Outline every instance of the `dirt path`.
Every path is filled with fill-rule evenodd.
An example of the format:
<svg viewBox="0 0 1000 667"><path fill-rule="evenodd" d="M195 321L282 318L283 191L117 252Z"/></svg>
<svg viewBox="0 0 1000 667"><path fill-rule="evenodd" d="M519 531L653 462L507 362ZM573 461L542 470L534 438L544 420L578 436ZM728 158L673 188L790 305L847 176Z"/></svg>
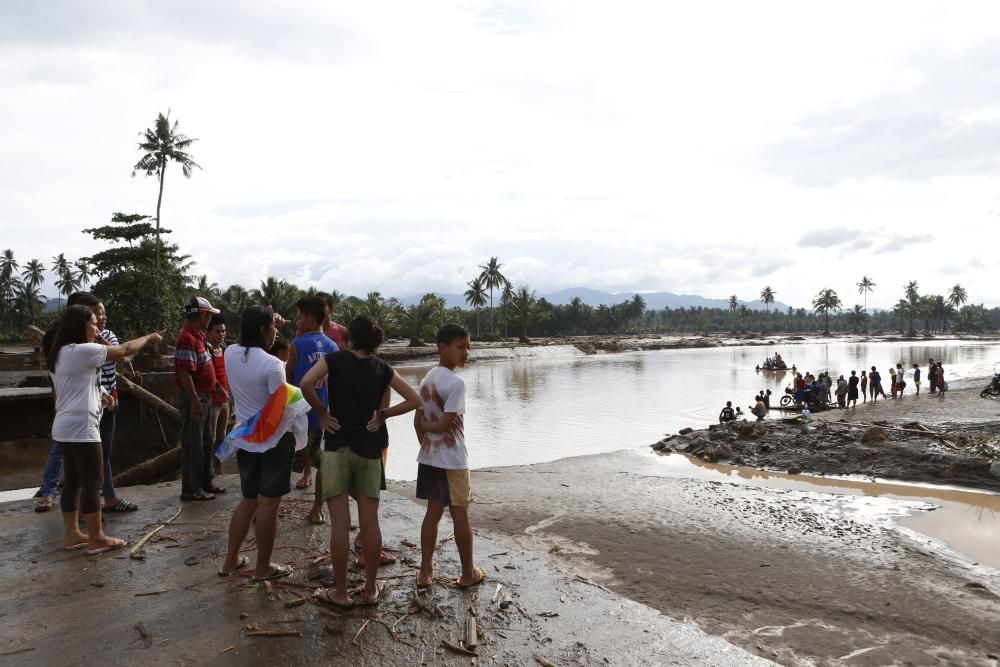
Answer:
<svg viewBox="0 0 1000 667"><path fill-rule="evenodd" d="M958 664L995 666L1000 650L1000 572L958 561L907 538L885 515L860 512L845 497L688 480L666 479L646 472L650 460L632 451L525 466L475 471L475 523L506 533L512 542L598 578L615 591L652 606L673 617L693 619L701 628L765 657L790 665Z"/></svg>

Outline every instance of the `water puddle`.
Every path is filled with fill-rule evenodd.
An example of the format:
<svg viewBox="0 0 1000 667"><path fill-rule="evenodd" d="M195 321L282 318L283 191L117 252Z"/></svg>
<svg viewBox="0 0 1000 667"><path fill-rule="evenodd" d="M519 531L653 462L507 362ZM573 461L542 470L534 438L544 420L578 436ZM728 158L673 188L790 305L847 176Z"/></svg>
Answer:
<svg viewBox="0 0 1000 667"><path fill-rule="evenodd" d="M657 464L657 468L667 476L744 484L761 487L902 501L910 511L896 520L899 525L945 543L952 549L962 553L979 563L1000 568L1000 495L990 492L877 479L870 480L787 474L721 464L712 464L677 454L666 455L648 454ZM937 507L934 511L919 511L921 504Z"/></svg>

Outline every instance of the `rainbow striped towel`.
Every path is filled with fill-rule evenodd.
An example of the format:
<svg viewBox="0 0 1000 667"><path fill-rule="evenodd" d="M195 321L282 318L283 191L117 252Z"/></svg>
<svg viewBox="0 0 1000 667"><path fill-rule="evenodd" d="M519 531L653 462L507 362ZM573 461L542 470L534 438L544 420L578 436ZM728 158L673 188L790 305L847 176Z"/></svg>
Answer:
<svg viewBox="0 0 1000 667"><path fill-rule="evenodd" d="M216 455L221 462L228 459L239 449L256 453L262 453L274 448L285 433L290 432L294 435L296 442L295 450L303 449L307 443L307 414L310 408L299 388L286 383L272 395L265 406L250 419L237 425L217 448Z"/></svg>

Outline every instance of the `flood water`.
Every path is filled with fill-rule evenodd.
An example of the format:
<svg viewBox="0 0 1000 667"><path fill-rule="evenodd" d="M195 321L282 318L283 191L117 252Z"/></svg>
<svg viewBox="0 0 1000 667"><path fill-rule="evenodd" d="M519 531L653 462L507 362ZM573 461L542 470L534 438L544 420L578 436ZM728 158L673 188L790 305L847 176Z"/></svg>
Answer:
<svg viewBox="0 0 1000 667"><path fill-rule="evenodd" d="M587 356L571 347L533 348L533 358L473 363L459 371L467 386L465 425L472 468L538 463L577 455L601 453L650 444L683 427L703 428L716 420L727 399L747 411L756 392L771 388L775 406L793 373L756 373L753 368L775 350L802 372L828 370L833 377L876 365L886 378L889 365L901 362L907 368L918 362L925 375L928 356L943 361L948 382L960 385L962 379L992 375L994 361L1000 361L1000 345L973 345L957 342L928 345L888 343L812 343L781 348L745 347L672 350ZM417 444L410 420L401 418L389 422L390 448L387 476L392 479L415 479ZM416 386L430 366L399 367L400 374Z"/></svg>
<svg viewBox="0 0 1000 667"><path fill-rule="evenodd" d="M643 447L686 426L702 428L714 422L727 399L747 410L756 391L771 388L776 403L793 374L755 373L754 367L775 350L802 372L828 370L834 378L875 365L886 377L889 364L901 363L912 372L912 363L919 363L925 378L928 357L943 361L948 382L960 388L965 380L991 375L1000 356L1000 345L936 342L932 345L889 343L848 343L804 344L781 348L747 347L673 350L586 356L569 347L552 349L550 355L496 362L476 362L459 371L467 385L466 431L472 468L538 463L567 457ZM1000 567L1000 553L994 548L1000 538L1000 496L959 490L935 489L888 482L877 483L784 475L728 466L703 466L676 455L669 464L650 456L650 473L700 478L845 495L859 495L931 503L941 509L915 512L898 523L944 542L984 564ZM387 474L390 479L415 479L418 446L409 418L390 420L390 451ZM430 366L399 367L400 374L416 385Z"/></svg>

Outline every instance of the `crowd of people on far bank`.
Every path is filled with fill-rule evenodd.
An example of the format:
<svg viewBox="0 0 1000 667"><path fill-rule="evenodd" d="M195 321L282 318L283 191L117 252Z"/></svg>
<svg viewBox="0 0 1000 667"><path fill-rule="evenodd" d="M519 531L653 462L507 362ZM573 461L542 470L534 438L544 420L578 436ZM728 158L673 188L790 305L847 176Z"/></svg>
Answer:
<svg viewBox="0 0 1000 667"><path fill-rule="evenodd" d="M802 408L804 416L809 417L811 409L820 406L843 408L856 407L859 396L865 404L869 399L876 404L879 397L895 399L903 397L908 386L907 372L901 362L889 368L888 384L891 395L886 394L882 375L874 365L869 371L862 370L859 376L855 369L846 378L842 373L836 380L826 371L814 375L808 371L804 373L796 372L793 384L785 390L793 399L795 405ZM943 363L930 358L927 367L927 377L929 385L929 392L943 399L948 389ZM750 412L758 421L764 420L770 411L771 389L759 391L754 398L753 404L749 406ZM731 422L741 418L743 414L739 407L734 409L730 400L719 414L719 423ZM915 395L921 394L922 370L919 364L913 362L911 374Z"/></svg>
<svg viewBox="0 0 1000 667"><path fill-rule="evenodd" d="M419 445L416 496L428 502L420 539L422 555L416 586L430 586L434 579L433 559L439 521L448 507L463 571L453 583L463 588L482 583L486 573L474 564L470 507L472 495L464 428L465 383L455 371L467 362L470 344L469 332L458 324L446 324L437 334L439 362L414 389L377 352L384 339L381 327L369 316L358 316L345 327L330 319L335 306L332 296L321 293L298 300L295 336L286 343L277 336L278 328L289 323L269 307L251 306L242 313L238 341L228 345L225 321L206 298L193 298L185 305L183 325L175 342L174 372L181 418L181 501L212 501L227 490L216 483L224 460L235 454L242 497L231 516L227 554L217 573L224 577L239 573L261 581L289 576L291 568L271 561L278 531L280 499L291 491L293 471L300 474L296 487L316 486L309 521L325 524L324 505L330 514L333 587L316 591L317 602L336 607L379 604L385 587L377 578L378 567L395 559L383 549L378 517L380 491L386 490L385 466L388 454L387 420L414 411L413 426ZM103 534L102 512L135 512L138 505L118 497L112 483L110 460L117 408L116 363L162 340L155 332L121 344L107 326L107 313L100 300L87 292L72 294L57 326L42 339L56 406L52 432L53 444L35 511L50 510L62 476L63 547L92 555L124 548L126 540ZM349 497L356 501L359 528L354 566L365 571L365 586L355 601L347 589L350 519ZM240 551L252 526L256 536L256 562L253 567ZM393 389L403 400L391 405Z"/></svg>

